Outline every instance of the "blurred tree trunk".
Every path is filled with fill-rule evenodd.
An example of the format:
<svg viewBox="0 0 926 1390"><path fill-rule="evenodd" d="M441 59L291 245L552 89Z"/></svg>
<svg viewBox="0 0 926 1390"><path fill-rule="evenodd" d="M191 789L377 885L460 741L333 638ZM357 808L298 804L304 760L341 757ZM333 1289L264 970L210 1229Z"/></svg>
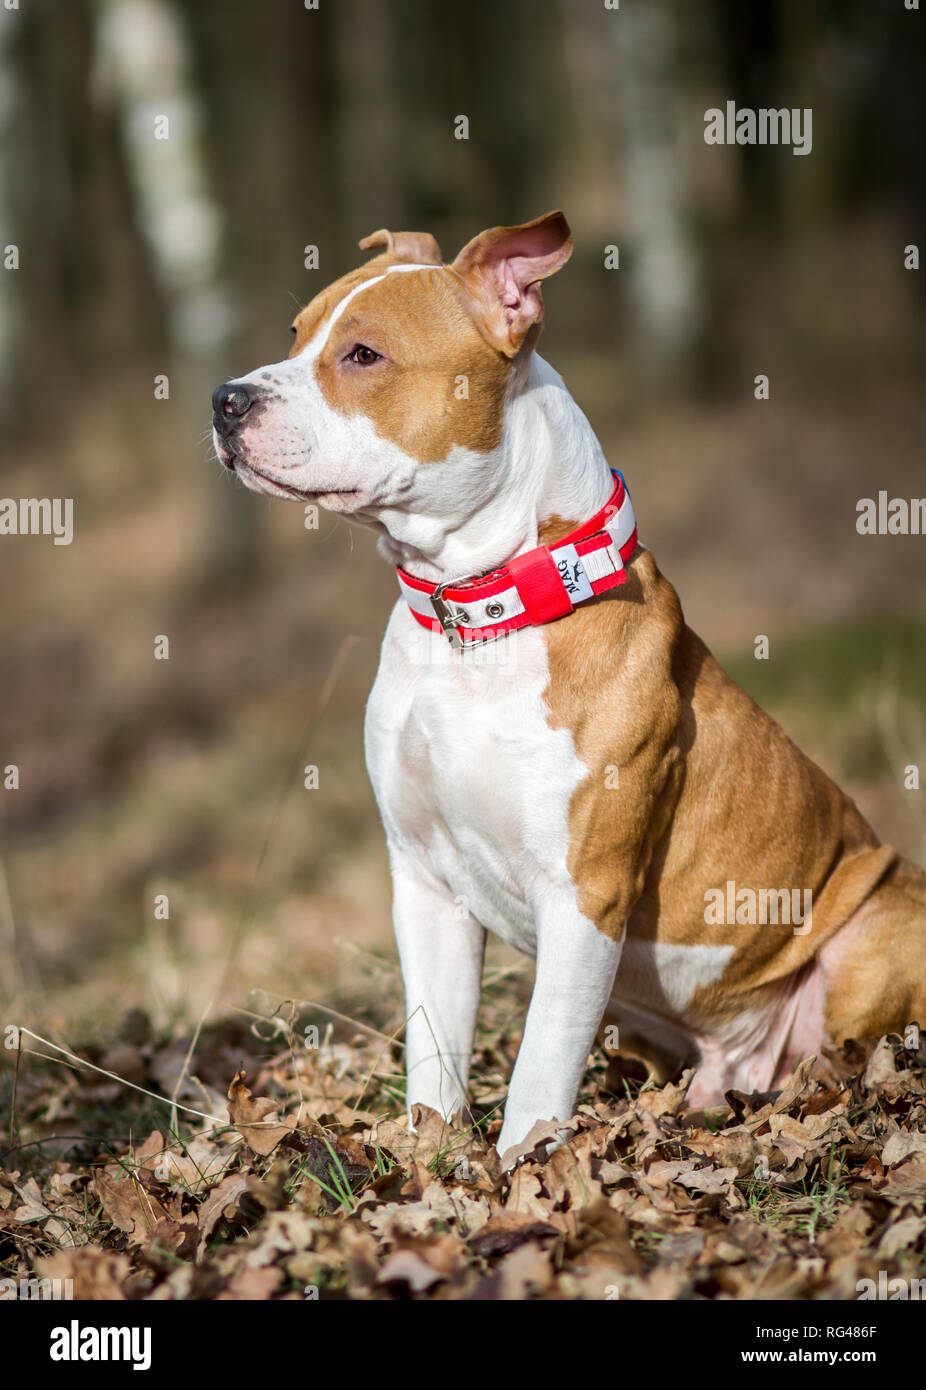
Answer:
<svg viewBox="0 0 926 1390"><path fill-rule="evenodd" d="M116 113L104 104L88 102L93 54L93 12L85 0L72 0L65 8L38 0L19 11L5 13L3 23L12 28L7 55L16 84L17 102L9 159L9 194L4 241L19 245L22 268L14 273L16 406L14 420L20 429L60 429L60 413L78 393L88 396L124 362L128 347L134 356L162 346L163 307L147 249L138 231ZM35 385L54 381L55 413L50 417L46 397Z"/></svg>
<svg viewBox="0 0 926 1390"><path fill-rule="evenodd" d="M840 137L842 93L821 62L830 29L830 6L826 0L781 0L781 80L777 85L780 105L792 108L812 108L812 150L809 156L784 155L777 164L781 220L785 234L787 291L784 301L785 320L781 325L784 342L801 354L833 350L844 338L846 327L842 315L842 286L846 262L843 243L838 233L838 188Z"/></svg>
<svg viewBox="0 0 926 1390"><path fill-rule="evenodd" d="M619 147L622 152L621 176L628 256L625 267L630 280L634 325L631 349L643 372L644 383L657 392L683 388L689 376L691 349L702 321L701 284L697 249L691 230L687 164L681 143L677 13L665 0L649 0L646 6L627 6L608 27L613 77L613 96Z"/></svg>
<svg viewBox="0 0 926 1390"><path fill-rule="evenodd" d="M338 208L345 237L344 256L354 253L358 239L381 227L403 231L405 210L404 189L398 176L402 121L402 94L398 83L395 49L395 8L378 0L353 0L352 5L335 7L336 38L334 56L337 100L332 125L334 148L334 186L331 190L333 204Z"/></svg>

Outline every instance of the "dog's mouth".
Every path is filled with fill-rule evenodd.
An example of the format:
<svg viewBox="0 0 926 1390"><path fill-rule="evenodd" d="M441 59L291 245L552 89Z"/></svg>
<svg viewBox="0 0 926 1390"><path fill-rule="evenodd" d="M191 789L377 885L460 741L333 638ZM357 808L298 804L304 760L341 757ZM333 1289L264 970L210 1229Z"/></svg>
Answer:
<svg viewBox="0 0 926 1390"><path fill-rule="evenodd" d="M358 489L317 487L310 490L295 487L267 474L226 446L228 457L222 460L230 470L238 473L245 483L252 478L259 484L260 489L275 495L306 503L316 502L333 511L350 511L363 502L363 493Z"/></svg>

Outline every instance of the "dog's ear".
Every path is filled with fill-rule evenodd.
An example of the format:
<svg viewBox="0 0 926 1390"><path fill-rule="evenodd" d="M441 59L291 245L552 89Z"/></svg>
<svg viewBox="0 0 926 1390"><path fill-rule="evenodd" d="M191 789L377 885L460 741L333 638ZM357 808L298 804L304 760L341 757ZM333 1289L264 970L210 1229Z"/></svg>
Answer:
<svg viewBox="0 0 926 1390"><path fill-rule="evenodd" d="M382 248L401 262L442 266L443 260L440 248L434 237L428 233L403 231L394 233L386 229L381 229L361 239L358 245L363 250Z"/></svg>
<svg viewBox="0 0 926 1390"><path fill-rule="evenodd" d="M480 233L461 250L450 268L459 276L481 332L492 345L511 358L519 351L528 332L542 320L544 306L539 282L558 271L568 261L573 249L572 235L562 211L554 211L519 226L493 228Z"/></svg>

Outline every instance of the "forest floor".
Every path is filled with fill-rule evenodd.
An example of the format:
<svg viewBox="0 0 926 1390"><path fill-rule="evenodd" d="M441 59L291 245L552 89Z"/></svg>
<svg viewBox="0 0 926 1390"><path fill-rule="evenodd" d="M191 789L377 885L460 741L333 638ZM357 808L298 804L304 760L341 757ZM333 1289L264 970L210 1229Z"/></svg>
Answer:
<svg viewBox="0 0 926 1390"><path fill-rule="evenodd" d="M869 1052L850 1047L811 1080L809 1062L800 1064L781 1093L727 1095L728 1105L707 1112L686 1105L687 1072L679 1084L653 1087L621 1075L621 1064L597 1049L565 1145L548 1157L541 1130L534 1151L512 1173L501 1173L495 1149L505 1082L519 1038L511 1020L508 971L491 977L474 1073L472 1113L453 1126L420 1108L414 1134L401 1116L402 1046L372 1022L340 1020L321 1029L292 1006L250 1020L222 1021L189 1038L157 1039L143 1013L128 1015L121 1039L67 1070L35 1060L52 1050L30 1034L23 1034L12 1138L0 1168L0 1268L5 1278L63 1280L77 1299L288 1299L475 1300L856 1299L885 1279L923 1279L926 1196L926 1039L887 1037ZM146 1094L154 1086L174 1103Z"/></svg>

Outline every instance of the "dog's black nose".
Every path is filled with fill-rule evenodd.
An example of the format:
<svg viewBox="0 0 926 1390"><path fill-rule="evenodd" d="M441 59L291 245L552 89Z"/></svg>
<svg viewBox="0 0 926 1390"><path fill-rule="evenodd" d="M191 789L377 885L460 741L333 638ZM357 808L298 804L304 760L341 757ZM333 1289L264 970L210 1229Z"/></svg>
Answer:
<svg viewBox="0 0 926 1390"><path fill-rule="evenodd" d="M248 412L253 404L253 398L248 387L240 383L227 383L215 389L212 399L214 415L214 425L218 432L224 434L230 433Z"/></svg>

